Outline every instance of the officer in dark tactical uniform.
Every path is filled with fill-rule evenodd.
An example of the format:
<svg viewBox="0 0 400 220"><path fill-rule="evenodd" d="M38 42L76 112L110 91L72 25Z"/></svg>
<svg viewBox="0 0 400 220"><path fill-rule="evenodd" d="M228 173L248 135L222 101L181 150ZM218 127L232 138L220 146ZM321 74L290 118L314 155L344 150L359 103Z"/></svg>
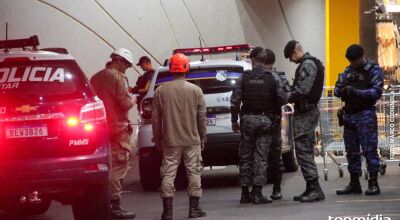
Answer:
<svg viewBox="0 0 400 220"><path fill-rule="evenodd" d="M354 44L349 47L346 52L346 57L350 63L343 73L339 75L334 91L334 95L342 99L345 104L341 120L344 125L344 136L345 148L347 153L348 169L351 177L350 184L346 186L343 190L338 190L336 195L357 194L361 194L362 191L359 179L361 168L361 163L360 144L363 154L367 161L367 167L370 177L368 188L365 192L366 195L375 195L380 194L380 189L377 181L379 166L379 158L377 150L378 141L377 126L377 120L375 104L378 99L383 95L384 75L378 64L364 58L364 51L362 47Z"/></svg>
<svg viewBox="0 0 400 220"><path fill-rule="evenodd" d="M249 203L260 204L269 203L273 201L262 195L262 188L266 183L266 176L267 160L272 140L272 131L274 120L276 113L276 106L281 106L286 102L287 97L278 78L277 74L266 69L264 65L267 58L266 51L262 48L258 47L251 51L250 57L252 60L253 67L252 71L245 72L238 81L236 89L234 90L231 98L232 128L234 132L239 132L240 129L242 135L240 149L240 160L239 164L242 193L240 203ZM241 126L237 123L239 112L241 116ZM249 190L249 186L253 186L251 196Z"/></svg>
<svg viewBox="0 0 400 220"><path fill-rule="evenodd" d="M319 112L317 105L322 94L324 79L324 68L322 64L317 58L313 57L308 53L304 53L301 45L296 41L293 40L288 42L284 50L285 58L289 58L291 62L299 64L296 70L295 77L293 82L292 91L289 96L289 102L294 104L294 136L296 156L306 182L306 190L301 194L292 198L296 201L307 202L314 202L324 200L325 196L320 186L318 173L314 158L315 136L315 130L318 124Z"/></svg>
<svg viewBox="0 0 400 220"><path fill-rule="evenodd" d="M269 197L274 200L278 200L282 199L281 188L282 175L284 168L281 155L282 153L281 123L282 117L281 106L276 106L276 110L274 124L272 134L272 140L270 152L268 160L268 169L270 173L270 177L272 178L273 186L273 190L272 195ZM273 51L269 49L265 49L267 55L267 59L265 63L266 70L274 71L275 55ZM291 92L291 88L285 76L285 72L276 72L278 75L283 85L284 92L288 93Z"/></svg>

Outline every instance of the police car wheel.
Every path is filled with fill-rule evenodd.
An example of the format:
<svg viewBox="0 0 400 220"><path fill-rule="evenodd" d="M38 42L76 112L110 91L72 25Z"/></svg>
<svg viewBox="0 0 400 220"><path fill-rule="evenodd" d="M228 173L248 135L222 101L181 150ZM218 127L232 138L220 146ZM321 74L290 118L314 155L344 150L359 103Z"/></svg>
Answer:
<svg viewBox="0 0 400 220"><path fill-rule="evenodd" d="M379 167L379 172L381 175L385 175L386 171L386 167L387 165L385 163L381 161Z"/></svg>
<svg viewBox="0 0 400 220"><path fill-rule="evenodd" d="M9 203L4 204L3 203L1 208L6 212L10 214L27 215L41 215L45 213L49 209L51 202L50 200L42 200L42 202L38 204L26 204L22 205L17 201Z"/></svg>
<svg viewBox="0 0 400 220"><path fill-rule="evenodd" d="M339 168L339 175L342 179L344 175L344 172L342 168Z"/></svg>
<svg viewBox="0 0 400 220"><path fill-rule="evenodd" d="M161 152L157 152L155 149L148 157L143 158L139 155L139 172L141 185L144 191L154 191L158 190L161 184L160 170L161 162L162 159Z"/></svg>
<svg viewBox="0 0 400 220"><path fill-rule="evenodd" d="M43 201L42 203L38 204L34 204L30 205L23 210L23 214L32 215L41 215L45 213L49 209L51 202L49 201Z"/></svg>
<svg viewBox="0 0 400 220"><path fill-rule="evenodd" d="M89 219L96 220L108 220L110 213L110 203L109 188L109 184L107 183L105 184L89 186L86 191L86 195L78 198L73 202L72 207L73 213L75 220L85 220Z"/></svg>
<svg viewBox="0 0 400 220"><path fill-rule="evenodd" d="M292 149L288 152L284 154L282 154L282 159L285 170L285 172L295 172L297 171L299 166L296 159L295 152L294 148L292 146Z"/></svg>

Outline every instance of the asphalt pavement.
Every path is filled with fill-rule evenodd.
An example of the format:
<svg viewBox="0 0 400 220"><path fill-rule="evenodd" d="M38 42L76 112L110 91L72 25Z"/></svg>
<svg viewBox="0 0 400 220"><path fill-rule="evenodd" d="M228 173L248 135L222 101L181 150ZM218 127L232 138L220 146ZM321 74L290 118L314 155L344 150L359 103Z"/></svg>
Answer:
<svg viewBox="0 0 400 220"><path fill-rule="evenodd" d="M300 170L293 173L285 173L283 179L283 200L275 201L271 204L258 205L248 204L239 204L240 192L238 177L238 170L237 166L221 167L216 167L212 170L205 170L203 177L204 196L201 200L201 207L206 211L208 216L201 219L208 220L254 220L258 219L285 220L295 219L300 220L350 220L354 219L361 220L400 220L400 168L398 164L388 164L385 176L380 176L381 195L377 196L354 195L346 196L336 196L335 190L341 188L349 182L349 176L346 170L343 178L340 178L337 166L332 163L328 163L328 181L324 181L322 157L316 158L321 178L321 185L326 195L326 200L321 202L304 204L292 201L292 197L304 191L305 184ZM131 169L125 182L122 204L125 209L134 211L137 215L136 219L147 220L159 219L162 211L162 203L158 192L146 192L142 190L139 179L137 161L135 157ZM10 220L73 220L71 206L63 206L57 202L53 202L50 209L44 216L11 216L0 212L0 220ZM185 189L181 188L177 191L174 201L174 220L187 219L188 211L188 197ZM263 188L264 195L270 195L272 188L271 184ZM364 191L367 187L367 182L363 177L361 182Z"/></svg>

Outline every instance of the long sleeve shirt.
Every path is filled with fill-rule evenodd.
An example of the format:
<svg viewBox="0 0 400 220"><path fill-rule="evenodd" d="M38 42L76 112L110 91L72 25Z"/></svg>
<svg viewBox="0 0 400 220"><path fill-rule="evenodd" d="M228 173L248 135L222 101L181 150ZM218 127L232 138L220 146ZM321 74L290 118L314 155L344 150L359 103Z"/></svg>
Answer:
<svg viewBox="0 0 400 220"><path fill-rule="evenodd" d="M203 93L200 87L188 82L183 79L175 79L175 80L162 84L155 92L152 107L152 120L153 136L156 144L161 144L166 147L171 146L191 146L199 144L206 139L206 107Z"/></svg>

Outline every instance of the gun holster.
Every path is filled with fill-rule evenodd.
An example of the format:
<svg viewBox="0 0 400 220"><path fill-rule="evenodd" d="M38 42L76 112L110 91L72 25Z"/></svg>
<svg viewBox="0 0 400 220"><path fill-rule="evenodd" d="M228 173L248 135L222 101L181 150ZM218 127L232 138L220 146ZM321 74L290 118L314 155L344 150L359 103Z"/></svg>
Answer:
<svg viewBox="0 0 400 220"><path fill-rule="evenodd" d="M344 118L343 120L344 113L343 109L339 109L337 112L338 122L339 120L339 125L341 128L344 124Z"/></svg>

